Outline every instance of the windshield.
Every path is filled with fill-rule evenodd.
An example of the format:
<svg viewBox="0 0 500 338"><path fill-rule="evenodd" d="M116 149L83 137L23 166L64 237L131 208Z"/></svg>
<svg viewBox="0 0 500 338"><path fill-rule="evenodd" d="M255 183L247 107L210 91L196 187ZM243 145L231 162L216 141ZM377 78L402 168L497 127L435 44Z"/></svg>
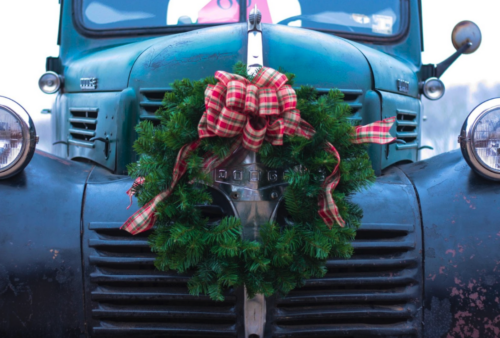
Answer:
<svg viewBox="0 0 500 338"><path fill-rule="evenodd" d="M172 27L172 26L217 24L239 22L242 10L246 10L247 14L256 4L262 13L262 22L323 30L375 36L381 37L397 35L404 29L403 25L401 0L312 0L247 0L246 8L240 8L240 0L78 0L74 1L80 1L81 19L85 28L96 30L109 30Z"/></svg>

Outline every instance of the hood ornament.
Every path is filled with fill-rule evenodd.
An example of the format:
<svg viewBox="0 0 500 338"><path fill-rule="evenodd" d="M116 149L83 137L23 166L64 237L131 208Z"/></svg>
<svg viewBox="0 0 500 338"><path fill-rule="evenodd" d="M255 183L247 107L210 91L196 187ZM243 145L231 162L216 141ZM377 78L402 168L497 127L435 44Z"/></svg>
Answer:
<svg viewBox="0 0 500 338"><path fill-rule="evenodd" d="M259 68L263 67L263 59L262 36L262 23L261 25L262 15L258 9L256 4L252 10L251 10L248 21L248 43L247 66L247 73L250 75L254 75Z"/></svg>

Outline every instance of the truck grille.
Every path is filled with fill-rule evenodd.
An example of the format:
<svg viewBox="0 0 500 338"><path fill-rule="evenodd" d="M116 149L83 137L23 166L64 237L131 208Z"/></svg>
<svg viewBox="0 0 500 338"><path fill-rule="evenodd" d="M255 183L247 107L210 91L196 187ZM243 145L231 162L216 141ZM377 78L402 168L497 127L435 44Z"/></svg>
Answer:
<svg viewBox="0 0 500 338"><path fill-rule="evenodd" d="M351 259L331 259L327 262L328 274L322 278L307 280L304 287L293 291L284 298L270 297L266 300L267 308L265 338L276 337L386 337L397 338L422 337L422 240L418 204L412 184L396 167L384 173L369 189L351 196L351 201L363 207L363 222L353 243L354 253ZM118 177L112 182L107 172L99 173L96 168L92 183L88 183L86 190L85 217L88 228L84 230L82 247L84 260L86 318L91 336L122 337L168 336L177 337L241 337L244 321L242 289L227 291L225 302L213 302L207 296L194 297L189 294L186 284L190 276L157 271L154 266L154 255L150 250L147 240L148 232L133 236L119 229L123 222L103 222L99 220L126 220L123 205L127 197L117 197L103 209L105 199L130 187L131 180ZM199 207L211 222L233 213L226 197L212 189L213 205ZM278 210L276 222L281 223L286 217L286 212Z"/></svg>
<svg viewBox="0 0 500 338"><path fill-rule="evenodd" d="M417 336L419 323L413 320L418 310L415 301L419 296L419 261L413 225L401 224L363 224L359 230L353 245L355 251L351 259L332 259L328 261L328 273L324 278L308 280L303 288L292 291L286 298L278 299L274 316L273 337L369 337L378 336L411 337Z"/></svg>
<svg viewBox="0 0 500 338"><path fill-rule="evenodd" d="M94 148L94 141L90 141L90 139L96 136L96 130L98 113L99 109L97 108L82 108L69 108L70 113L71 117L69 119L70 126L69 131L69 143L74 145L87 147Z"/></svg>
<svg viewBox="0 0 500 338"><path fill-rule="evenodd" d="M147 335L166 335L178 337L236 337L236 298L233 291L227 292L225 302L214 302L205 296L190 296L186 284L190 275L181 275L171 272L166 273L157 271L154 266L154 256L149 247L147 240L148 232L133 236L120 229L121 223L90 223L89 228L92 232L87 243L90 249L88 258L91 266L90 282L93 287L90 293L92 307L91 315L94 320L93 336L129 336L143 337Z"/></svg>
<svg viewBox="0 0 500 338"><path fill-rule="evenodd" d="M172 91L172 88L142 88L139 90L140 94L140 120L150 120L154 122L158 121L158 117L155 116L155 112L160 108L163 99L166 92ZM351 108L352 115L351 120L354 126L361 123L362 119L361 111L362 107L363 91L355 89L343 89L339 90L344 94L344 100ZM330 89L317 88L317 89L320 94L324 94L329 93Z"/></svg>

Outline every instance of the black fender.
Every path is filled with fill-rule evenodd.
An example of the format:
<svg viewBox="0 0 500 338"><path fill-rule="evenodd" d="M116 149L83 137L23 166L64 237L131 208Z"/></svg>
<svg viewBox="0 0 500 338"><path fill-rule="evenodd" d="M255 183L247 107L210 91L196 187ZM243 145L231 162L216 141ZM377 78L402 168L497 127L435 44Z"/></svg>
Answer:
<svg viewBox="0 0 500 338"><path fill-rule="evenodd" d="M80 337L85 335L81 248L81 219L85 182L92 169L91 165L65 160L37 150L31 162L22 173L6 180L0 181L0 337Z"/></svg>
<svg viewBox="0 0 500 338"><path fill-rule="evenodd" d="M461 153L457 150L434 157L428 160L400 167L414 184L420 203L423 227L424 267L424 337L500 337L500 329L500 184L480 177L473 172L464 160Z"/></svg>

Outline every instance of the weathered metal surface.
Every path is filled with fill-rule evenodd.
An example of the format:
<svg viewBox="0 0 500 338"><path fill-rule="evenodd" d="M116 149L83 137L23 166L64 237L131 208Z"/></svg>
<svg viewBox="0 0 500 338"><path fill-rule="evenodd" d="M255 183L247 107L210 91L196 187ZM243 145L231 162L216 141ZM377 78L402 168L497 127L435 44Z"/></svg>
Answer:
<svg viewBox="0 0 500 338"><path fill-rule="evenodd" d="M420 200L423 223L425 267L425 289L424 336L432 338L437 337L500 337L500 250L498 250L500 242L500 184L481 178L472 171L458 150L437 156L425 161L401 167L415 185Z"/></svg>
<svg viewBox="0 0 500 338"><path fill-rule="evenodd" d="M0 337L80 337L85 335L82 275L82 266L80 246L81 212L85 181L92 166L65 160L37 150L31 162L21 174L0 183Z"/></svg>
<svg viewBox="0 0 500 338"><path fill-rule="evenodd" d="M403 95L418 97L419 93L418 86L418 75L417 77L418 66L406 60L397 59L387 54L359 43L349 42L354 46L365 56L373 72L374 82L374 88L380 90L387 91ZM402 93L398 89L398 80L408 81L409 86L407 93Z"/></svg>

